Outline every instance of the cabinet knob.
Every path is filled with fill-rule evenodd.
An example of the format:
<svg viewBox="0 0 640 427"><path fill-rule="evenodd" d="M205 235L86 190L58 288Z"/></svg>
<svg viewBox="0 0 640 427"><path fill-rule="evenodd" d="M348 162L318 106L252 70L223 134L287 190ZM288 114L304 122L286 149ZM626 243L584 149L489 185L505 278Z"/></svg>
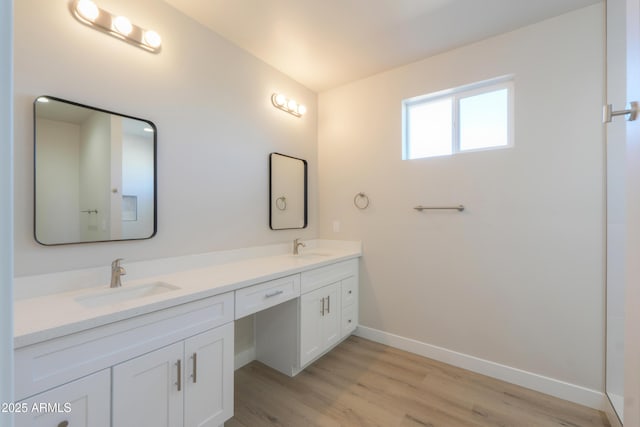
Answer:
<svg viewBox="0 0 640 427"><path fill-rule="evenodd" d="M57 427L68 427L69 423L69 422L65 420L65 421L60 422Z"/></svg>
<svg viewBox="0 0 640 427"><path fill-rule="evenodd" d="M349 289L348 294L352 294L352 290L350 290Z"/></svg>

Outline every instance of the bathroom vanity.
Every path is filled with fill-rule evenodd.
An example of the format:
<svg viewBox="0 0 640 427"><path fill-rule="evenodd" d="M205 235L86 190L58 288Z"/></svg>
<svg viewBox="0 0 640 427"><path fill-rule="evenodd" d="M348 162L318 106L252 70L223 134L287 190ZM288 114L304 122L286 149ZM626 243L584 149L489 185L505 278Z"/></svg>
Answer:
<svg viewBox="0 0 640 427"><path fill-rule="evenodd" d="M94 287L16 300L15 375L16 411L16 426L100 427L181 426L220 426L233 415L234 319L255 315L255 352L258 360L288 375L295 375L354 331L358 320L358 265L361 252L358 244L312 248L297 256L287 254L248 256L236 253L227 262L216 257L215 265L189 269L127 282L119 289Z"/></svg>

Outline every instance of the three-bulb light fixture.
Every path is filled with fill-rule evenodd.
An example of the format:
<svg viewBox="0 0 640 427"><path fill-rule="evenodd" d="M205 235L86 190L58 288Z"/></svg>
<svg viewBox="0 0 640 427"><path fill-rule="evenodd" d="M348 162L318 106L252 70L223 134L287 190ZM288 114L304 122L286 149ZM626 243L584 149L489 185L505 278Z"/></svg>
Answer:
<svg viewBox="0 0 640 427"><path fill-rule="evenodd" d="M132 23L127 17L123 16L114 15L107 11L98 7L92 0L76 0L72 5L72 11L74 16L81 22L94 28L99 29L115 37L119 38L151 52L157 53L160 50L162 41L160 35L155 31L142 28Z"/></svg>
<svg viewBox="0 0 640 427"><path fill-rule="evenodd" d="M307 110L305 106L296 102L295 100L288 98L282 94L274 93L271 98L272 103L275 107L291 114L297 117L300 117L305 114Z"/></svg>

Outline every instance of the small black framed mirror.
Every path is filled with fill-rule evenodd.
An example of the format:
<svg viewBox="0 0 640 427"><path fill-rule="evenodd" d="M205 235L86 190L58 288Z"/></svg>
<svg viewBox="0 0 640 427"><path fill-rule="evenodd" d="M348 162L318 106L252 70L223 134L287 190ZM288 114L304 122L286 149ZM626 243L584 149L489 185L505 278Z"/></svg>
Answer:
<svg viewBox="0 0 640 427"><path fill-rule="evenodd" d="M308 223L307 216L307 161L302 159L274 152L270 154L269 170L270 174L270 196L269 201L270 205L269 212L270 228L273 230L296 229L306 228Z"/></svg>
<svg viewBox="0 0 640 427"><path fill-rule="evenodd" d="M149 121L49 96L40 96L34 102L34 237L39 244L47 245L145 239L153 237L157 230L157 127Z"/></svg>

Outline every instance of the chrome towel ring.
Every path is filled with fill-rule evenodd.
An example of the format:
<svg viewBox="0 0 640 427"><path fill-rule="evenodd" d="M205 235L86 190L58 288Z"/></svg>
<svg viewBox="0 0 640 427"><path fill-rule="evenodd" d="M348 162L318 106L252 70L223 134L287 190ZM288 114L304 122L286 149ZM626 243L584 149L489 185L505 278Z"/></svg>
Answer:
<svg viewBox="0 0 640 427"><path fill-rule="evenodd" d="M361 192L355 195L353 200L354 204L358 209L362 210L366 209L369 205L370 201L368 197L365 193Z"/></svg>
<svg viewBox="0 0 640 427"><path fill-rule="evenodd" d="M284 196L280 196L282 197L277 198L275 203L277 208L278 209L282 211L286 210L287 206L286 197Z"/></svg>

